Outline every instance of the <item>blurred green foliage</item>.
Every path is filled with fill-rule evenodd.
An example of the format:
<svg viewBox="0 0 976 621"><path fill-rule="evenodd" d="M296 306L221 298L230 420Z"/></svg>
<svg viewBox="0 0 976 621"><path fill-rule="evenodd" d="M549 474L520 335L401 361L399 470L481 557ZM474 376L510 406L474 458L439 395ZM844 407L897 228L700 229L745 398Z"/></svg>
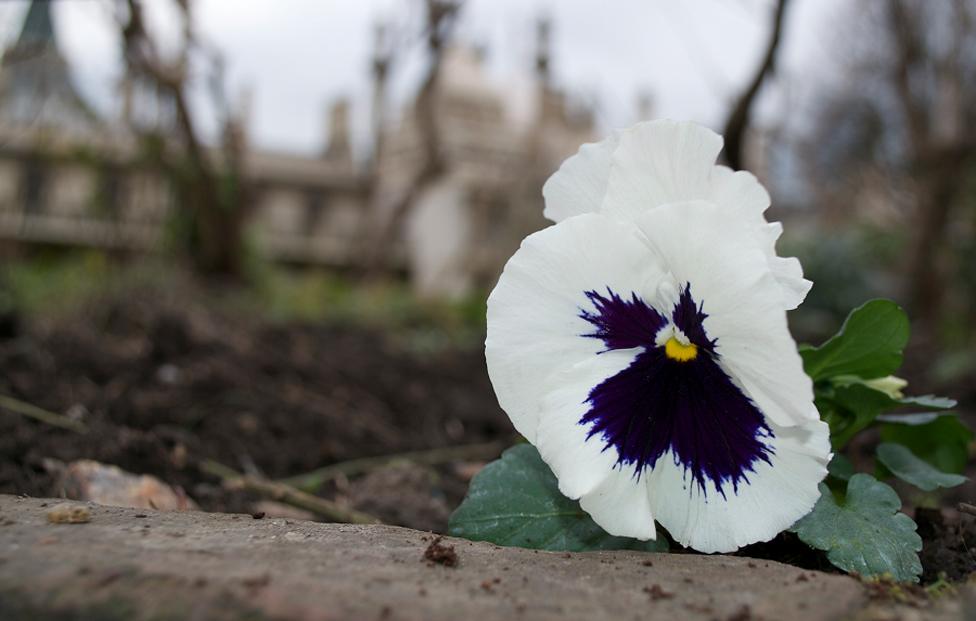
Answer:
<svg viewBox="0 0 976 621"><path fill-rule="evenodd" d="M803 265L804 275L815 284L804 302L790 317L791 325L799 340L821 340L831 334L836 325L846 317L851 308L858 306L863 300L878 297L897 298L897 280L890 267L897 264L903 240L897 234L868 226L837 230L828 235L819 235L801 238L785 237L780 245L783 256L797 256Z"/></svg>
<svg viewBox="0 0 976 621"><path fill-rule="evenodd" d="M98 251L82 251L67 253L59 251L41 251L28 261L8 261L0 274L0 289L10 308L25 317L58 315L71 312L92 295L108 292L111 281L109 275L112 270L106 254Z"/></svg>
<svg viewBox="0 0 976 621"><path fill-rule="evenodd" d="M240 307L256 309L272 321L315 321L352 324L389 330L407 338L416 349L435 349L450 345L474 345L483 341L485 329L486 293L475 293L456 300L420 299L412 292L407 283L399 280L365 281L324 269L289 270L265 264L257 274L252 270L251 286L238 290L234 303Z"/></svg>
<svg viewBox="0 0 976 621"><path fill-rule="evenodd" d="M486 305L484 292L478 292L456 300L423 300L413 294L406 282L392 279L374 282L324 269L291 269L264 262L255 255L249 259L247 277L244 282L212 284L192 278L187 270L162 258L142 258L136 261L115 260L105 252L51 250L34 253L30 259L6 262L0 272L0 304L26 318L65 317L81 311L86 304L140 290L170 298L184 296L218 312L227 312L273 322L315 322L350 325L387 330L414 349L431 350L452 346L478 346L484 339Z"/></svg>

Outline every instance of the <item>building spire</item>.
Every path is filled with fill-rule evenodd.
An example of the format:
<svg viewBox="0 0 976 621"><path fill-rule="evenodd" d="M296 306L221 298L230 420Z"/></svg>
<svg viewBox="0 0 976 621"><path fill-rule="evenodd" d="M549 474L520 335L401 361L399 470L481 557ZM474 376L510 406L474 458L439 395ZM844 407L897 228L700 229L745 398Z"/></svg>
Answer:
<svg viewBox="0 0 976 621"><path fill-rule="evenodd" d="M72 81L67 63L58 50L52 17L52 0L31 0L18 38L14 44L4 52L0 66L0 121L54 126L75 130L85 130L93 127L97 122L94 114L77 91Z"/></svg>
<svg viewBox="0 0 976 621"><path fill-rule="evenodd" d="M18 47L55 45L55 37L51 12L51 0L31 0L17 43Z"/></svg>
<svg viewBox="0 0 976 621"><path fill-rule="evenodd" d="M552 23L551 18L547 15L541 15L536 22L536 46L535 69L537 77L543 86L549 87L551 79L551 39Z"/></svg>

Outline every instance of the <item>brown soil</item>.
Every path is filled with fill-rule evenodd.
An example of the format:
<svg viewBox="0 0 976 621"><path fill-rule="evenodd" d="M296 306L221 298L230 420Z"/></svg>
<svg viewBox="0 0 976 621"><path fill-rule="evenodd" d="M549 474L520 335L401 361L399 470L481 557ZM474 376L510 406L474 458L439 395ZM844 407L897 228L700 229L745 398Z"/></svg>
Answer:
<svg viewBox="0 0 976 621"><path fill-rule="evenodd" d="M45 467L45 459L68 461L88 457L180 486L207 511L251 511L251 499L244 492L228 492L196 468L198 461L211 458L238 470L279 478L354 458L505 438L512 434L509 422L497 405L478 350L418 354L376 332L365 329L303 324L270 325L223 317L197 309L159 307L148 299L109 303L70 323L30 329L0 342L0 393L77 418L91 429L85 436L51 427L8 412L0 412L0 492L45 496L56 495L54 475ZM414 467L377 472L362 479L363 485L330 487L322 493L358 504L391 523L444 531L449 512L462 498L468 482L447 465L439 471Z"/></svg>
<svg viewBox="0 0 976 621"><path fill-rule="evenodd" d="M918 531L923 539L924 546L920 556L924 568L922 583L930 583L939 580L940 574L944 574L944 578L951 581L963 580L976 569L976 517L935 509L916 509L915 514Z"/></svg>

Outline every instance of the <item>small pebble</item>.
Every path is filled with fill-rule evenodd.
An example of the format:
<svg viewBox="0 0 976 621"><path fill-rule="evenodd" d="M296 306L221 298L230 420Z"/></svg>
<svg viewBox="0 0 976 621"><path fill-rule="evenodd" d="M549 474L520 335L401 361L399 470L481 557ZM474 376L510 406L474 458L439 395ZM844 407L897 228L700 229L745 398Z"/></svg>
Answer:
<svg viewBox="0 0 976 621"><path fill-rule="evenodd" d="M91 514L88 508L84 506L67 503L63 503L55 506L47 512L47 518L50 523L59 524L77 524L90 522L91 518Z"/></svg>

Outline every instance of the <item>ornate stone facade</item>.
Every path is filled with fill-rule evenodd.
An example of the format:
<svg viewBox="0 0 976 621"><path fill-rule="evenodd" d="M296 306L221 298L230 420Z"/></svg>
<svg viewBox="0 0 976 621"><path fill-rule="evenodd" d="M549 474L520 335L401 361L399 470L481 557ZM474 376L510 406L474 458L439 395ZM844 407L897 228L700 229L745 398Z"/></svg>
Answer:
<svg viewBox="0 0 976 621"><path fill-rule="evenodd" d="M527 75L519 86L494 84L485 73L479 53L464 47L452 47L445 56L435 104L447 169L417 200L397 235L392 269L406 273L421 295L458 295L490 284L524 235L543 226L540 186L560 161L593 136L590 112L568 106L566 97L550 86L544 28L541 40L535 75ZM130 82L122 87L123 119L99 118L73 87L67 63L58 50L48 2L33 1L17 42L5 52L0 77L0 240L150 251L159 251L175 202L165 176L144 163L141 144L132 129L133 90ZM369 167L355 164L350 148L348 103L337 103L329 113L329 142L319 158L247 148L243 168L251 189L247 228L261 250L272 260L356 269L362 266L370 234L389 218L389 207L414 179L421 144L409 105L397 121L376 126L382 154ZM156 122L165 122L165 102L155 102ZM221 155L216 148L210 155L219 166Z"/></svg>

